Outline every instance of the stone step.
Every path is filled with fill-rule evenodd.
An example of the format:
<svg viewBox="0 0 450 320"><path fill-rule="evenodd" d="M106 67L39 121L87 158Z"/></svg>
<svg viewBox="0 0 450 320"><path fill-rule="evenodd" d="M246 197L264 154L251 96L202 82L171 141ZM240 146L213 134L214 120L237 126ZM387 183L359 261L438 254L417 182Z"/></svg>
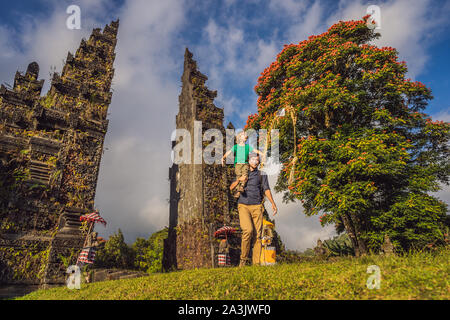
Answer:
<svg viewBox="0 0 450 320"><path fill-rule="evenodd" d="M131 274L125 275L120 277L119 279L125 279L136 278L146 276L148 275L139 274L137 273L135 274Z"/></svg>
<svg viewBox="0 0 450 320"><path fill-rule="evenodd" d="M121 276L125 276L129 274L129 272L125 271L118 271L120 272L116 272L110 273L106 276L111 279L117 279L121 277Z"/></svg>

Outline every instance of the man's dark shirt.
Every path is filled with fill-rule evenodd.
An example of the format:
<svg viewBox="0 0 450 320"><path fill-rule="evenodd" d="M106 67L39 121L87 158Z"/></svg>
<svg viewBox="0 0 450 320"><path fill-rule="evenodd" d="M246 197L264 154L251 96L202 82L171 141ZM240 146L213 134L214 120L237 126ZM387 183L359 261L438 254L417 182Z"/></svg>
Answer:
<svg viewBox="0 0 450 320"><path fill-rule="evenodd" d="M261 191L265 192L266 190L270 190L268 179L267 175L263 172L262 172L257 169L253 170L254 171L249 170L248 180L243 192L238 199L238 203L242 204L251 205L256 205L262 203L262 195ZM261 178L260 180L258 172L260 172ZM260 183L262 183L262 187L261 189Z"/></svg>

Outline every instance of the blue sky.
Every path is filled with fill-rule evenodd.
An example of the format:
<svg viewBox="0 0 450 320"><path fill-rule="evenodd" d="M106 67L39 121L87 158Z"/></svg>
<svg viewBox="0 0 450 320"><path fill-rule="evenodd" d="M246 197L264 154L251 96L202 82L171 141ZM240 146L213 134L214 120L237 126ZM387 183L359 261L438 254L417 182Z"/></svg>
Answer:
<svg viewBox="0 0 450 320"><path fill-rule="evenodd" d="M0 81L12 84L15 70L25 70L29 62L36 61L41 65L41 78L45 79L48 90L50 69L60 71L68 50L74 53L82 37L88 37L93 27L101 27L119 17L121 21L118 39L113 101L109 110L110 125L105 142L106 149L102 159L96 198L96 205L109 223L108 228L98 227L99 234L107 236L121 228L128 242L132 242L138 236L146 237L168 224L168 191L167 170L170 164L170 135L175 126L175 116L178 111L178 99L185 46L190 48L201 71L209 77L207 84L210 89L219 91L215 103L224 109L227 123L231 120L237 128L244 126L248 114L256 112L256 96L253 90L259 75L275 58L285 44L301 42L310 35L323 33L333 24L341 20L359 19L365 15L368 5L379 5L381 12L381 39L374 43L380 46L391 46L398 49L401 60L406 60L409 70L408 77L422 82L432 89L434 97L426 111L436 119L450 121L450 97L448 52L450 48L449 21L450 1L416 0L365 1L237 0L212 1L178 0L155 1L145 0L76 0L70 1L43 0L39 1L3 1L0 16ZM333 228L321 228L316 217L304 217L300 204L282 204L280 195L275 195L281 213L276 218L277 228L288 248L301 250L313 246L319 237L323 239L333 235ZM69 30L65 27L66 9L71 3L81 7L82 30ZM448 188L438 195L450 204Z"/></svg>

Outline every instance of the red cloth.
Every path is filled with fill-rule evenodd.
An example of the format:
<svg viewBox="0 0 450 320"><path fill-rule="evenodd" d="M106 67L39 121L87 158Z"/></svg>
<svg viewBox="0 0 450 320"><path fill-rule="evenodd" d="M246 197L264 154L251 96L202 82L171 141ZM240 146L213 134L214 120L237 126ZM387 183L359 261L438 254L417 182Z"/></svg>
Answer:
<svg viewBox="0 0 450 320"><path fill-rule="evenodd" d="M229 235L230 235L237 231L236 230L235 228L227 226L223 226L214 233L214 236L217 237L222 234Z"/></svg>
<svg viewBox="0 0 450 320"><path fill-rule="evenodd" d="M95 260L95 251L96 251L94 247L86 247L82 249L78 258L77 263L79 262L84 263L93 264Z"/></svg>
<svg viewBox="0 0 450 320"><path fill-rule="evenodd" d="M218 265L221 266L229 266L231 265L230 256L227 254L218 254Z"/></svg>
<svg viewBox="0 0 450 320"><path fill-rule="evenodd" d="M84 215L80 217L80 221L96 222L100 222L101 223L105 226L106 226L106 221L99 215L98 211L95 211L95 212Z"/></svg>

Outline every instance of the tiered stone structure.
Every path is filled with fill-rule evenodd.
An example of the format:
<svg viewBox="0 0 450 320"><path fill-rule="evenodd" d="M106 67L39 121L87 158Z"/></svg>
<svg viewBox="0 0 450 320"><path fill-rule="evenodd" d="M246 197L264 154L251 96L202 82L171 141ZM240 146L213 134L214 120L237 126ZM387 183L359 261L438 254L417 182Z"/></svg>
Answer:
<svg viewBox="0 0 450 320"><path fill-rule="evenodd" d="M206 130L213 128L220 130L225 140L226 134L223 124L224 114L222 109L215 106L213 101L218 92L209 90L205 84L207 77L198 70L196 62L192 58L192 53L186 48L184 64L184 71L181 79L182 83L182 89L179 99L179 112L176 118L176 129L187 129L192 137L191 150L192 160L190 164L175 164L169 169L170 187L170 203L169 236L165 243L163 264L165 269L186 269L202 267L217 267L218 240L214 238L214 232L225 224L239 227L239 222L236 207L236 201L232 198L228 189L234 176L233 167L224 167L220 164L206 164L204 160L197 164L194 151L195 137L202 137ZM233 264L238 263L240 239L237 235L232 241L231 259ZM194 132L194 121L201 121L203 131L199 134ZM203 148L212 142L203 142ZM174 141L173 146L181 141ZM233 128L230 123L229 128Z"/></svg>
<svg viewBox="0 0 450 320"><path fill-rule="evenodd" d="M119 24L118 20L108 25L103 29L94 29L88 40L83 39L74 56L69 52L61 75L54 73L50 90L44 97L40 97L44 81L39 79L39 65L34 62L29 65L25 74L16 73L13 88L9 89L2 85L0 91L0 285L51 285L64 283L66 264L74 264L84 239L79 216L94 211L94 199L104 140L108 125L107 112L112 96L110 89L114 73L115 49Z"/></svg>

